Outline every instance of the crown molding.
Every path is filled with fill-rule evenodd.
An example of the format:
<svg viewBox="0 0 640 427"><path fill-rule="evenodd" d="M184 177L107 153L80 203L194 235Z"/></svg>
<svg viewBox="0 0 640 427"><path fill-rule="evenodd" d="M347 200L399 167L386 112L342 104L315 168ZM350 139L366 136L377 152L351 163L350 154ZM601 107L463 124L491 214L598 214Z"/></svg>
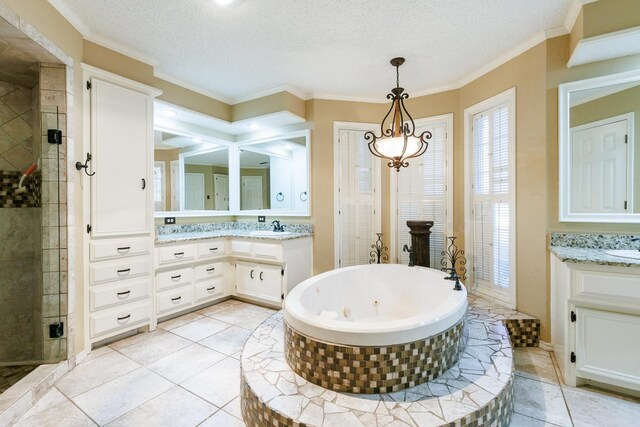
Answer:
<svg viewBox="0 0 640 427"><path fill-rule="evenodd" d="M176 85L182 87L191 91L216 100L230 105L233 105L230 99L226 97L204 89L198 86L188 83L168 74L163 73L159 72L154 69L154 76L160 79Z"/></svg>
<svg viewBox="0 0 640 427"><path fill-rule="evenodd" d="M304 92L291 85L283 85L273 88L258 92L253 93L245 96L237 97L230 100L230 104L233 105L263 97L282 92L287 92L303 100L309 99Z"/></svg>
<svg viewBox="0 0 640 427"><path fill-rule="evenodd" d="M75 12L72 11L63 0L48 0L49 4L55 8L74 28L80 32L83 37L91 33L90 29Z"/></svg>
<svg viewBox="0 0 640 427"><path fill-rule="evenodd" d="M83 37L84 39L99 45L148 65L155 68L159 63L159 61L136 50L128 46L98 34L91 32Z"/></svg>

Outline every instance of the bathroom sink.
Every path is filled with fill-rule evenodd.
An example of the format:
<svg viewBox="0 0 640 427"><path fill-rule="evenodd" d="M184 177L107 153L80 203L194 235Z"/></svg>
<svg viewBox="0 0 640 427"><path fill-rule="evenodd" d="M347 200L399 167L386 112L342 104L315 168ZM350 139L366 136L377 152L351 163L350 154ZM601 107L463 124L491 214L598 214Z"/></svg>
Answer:
<svg viewBox="0 0 640 427"><path fill-rule="evenodd" d="M606 250L605 253L609 255L618 257L634 259L640 260L640 251L638 250Z"/></svg>
<svg viewBox="0 0 640 427"><path fill-rule="evenodd" d="M269 230L261 230L257 231L252 231L250 234L254 236L263 236L274 237L291 234L292 233L287 231L281 232L277 232Z"/></svg>

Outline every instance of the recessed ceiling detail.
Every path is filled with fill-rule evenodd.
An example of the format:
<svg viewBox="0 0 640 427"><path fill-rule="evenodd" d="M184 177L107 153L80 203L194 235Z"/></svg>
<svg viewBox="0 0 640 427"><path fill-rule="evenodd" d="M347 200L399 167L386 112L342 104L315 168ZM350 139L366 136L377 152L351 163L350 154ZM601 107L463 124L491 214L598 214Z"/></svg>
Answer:
<svg viewBox="0 0 640 427"><path fill-rule="evenodd" d="M282 0L260 1L237 0L223 7L211 0L101 0L49 0L75 16L71 21L89 31L94 39L107 40L157 61L155 72L219 95L231 102L280 87L291 86L308 95L380 99L380 87L387 87L394 83L388 75L388 58L400 54L407 60L403 70L403 86L414 96L453 86L489 63L548 30L566 26L572 0L535 1L527 0L451 0L447 1L421 0L324 0Z"/></svg>

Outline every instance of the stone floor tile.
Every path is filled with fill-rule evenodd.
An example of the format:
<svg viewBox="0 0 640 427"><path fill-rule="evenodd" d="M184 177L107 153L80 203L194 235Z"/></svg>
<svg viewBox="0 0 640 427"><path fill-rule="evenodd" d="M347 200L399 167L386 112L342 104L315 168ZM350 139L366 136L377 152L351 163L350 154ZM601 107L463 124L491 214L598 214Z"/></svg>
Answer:
<svg viewBox="0 0 640 427"><path fill-rule="evenodd" d="M50 390L27 411L20 419L23 420L30 417L35 415L38 413L60 404L69 400L55 387Z"/></svg>
<svg viewBox="0 0 640 427"><path fill-rule="evenodd" d="M564 395L572 418L576 426L592 426L625 427L640 424L640 403L636 401L628 400L604 394L596 391L566 386L563 386Z"/></svg>
<svg viewBox="0 0 640 427"><path fill-rule="evenodd" d="M196 342L219 332L230 327L232 325L209 317L203 316L201 318L175 328L171 332L182 337L190 340Z"/></svg>
<svg viewBox="0 0 640 427"><path fill-rule="evenodd" d="M70 401L65 400L64 402L39 412L30 417L19 420L13 427L52 427L69 426L80 427L97 425Z"/></svg>
<svg viewBox="0 0 640 427"><path fill-rule="evenodd" d="M154 334L145 340L139 341L129 346L123 348L119 348L118 351L135 361L144 365L151 363L185 347L193 343L186 339L169 332L163 332Z"/></svg>
<svg viewBox="0 0 640 427"><path fill-rule="evenodd" d="M511 422L509 426L512 427L553 427L556 425L542 421L514 412L512 416Z"/></svg>
<svg viewBox="0 0 640 427"><path fill-rule="evenodd" d="M514 376L514 395L518 397L515 400L515 411L526 416L561 426L572 426L571 420L562 393L560 386L547 383L522 377Z"/></svg>
<svg viewBox="0 0 640 427"><path fill-rule="evenodd" d="M213 414L218 408L211 404L178 386L176 386L141 405L108 424L110 426L120 426L125 427L129 426L180 427L185 427L196 426Z"/></svg>
<svg viewBox="0 0 640 427"><path fill-rule="evenodd" d="M140 365L117 351L113 351L105 355L82 363L78 365L64 376L56 385L62 393L69 397L73 397L93 388L126 374L140 367Z"/></svg>
<svg viewBox="0 0 640 427"><path fill-rule="evenodd" d="M256 329L262 322L273 315L273 312L264 312L251 317L247 319L236 324L236 326L244 328L252 331Z"/></svg>
<svg viewBox="0 0 640 427"><path fill-rule="evenodd" d="M246 304L244 305L239 305L217 313L215 313L209 316L227 323L234 324L234 325L242 322L252 317L265 313L268 309L261 307Z"/></svg>
<svg viewBox="0 0 640 427"><path fill-rule="evenodd" d="M518 375L529 378L554 384L559 384L558 378L551 357L547 351L547 353L535 352L525 348L516 348L514 352L515 370L516 375Z"/></svg>
<svg viewBox="0 0 640 427"><path fill-rule="evenodd" d="M96 349L94 349L85 356L78 364L78 365L86 363L96 358L101 357L105 355L114 351L111 347L105 345Z"/></svg>
<svg viewBox="0 0 640 427"><path fill-rule="evenodd" d="M197 374L224 359L225 355L198 344L193 344L147 365L148 368L169 380L177 384Z"/></svg>
<svg viewBox="0 0 640 427"><path fill-rule="evenodd" d="M209 316L239 305L237 301L231 300L227 300L227 301L209 306L204 308L197 311L197 313L205 316Z"/></svg>
<svg viewBox="0 0 640 427"><path fill-rule="evenodd" d="M252 334L249 330L235 326L233 326L200 341L199 343L212 349L218 351L227 355L231 355L241 350L246 340Z"/></svg>
<svg viewBox="0 0 640 427"><path fill-rule="evenodd" d="M222 408L224 411L230 414L239 419L242 419L241 408L241 400L240 396L238 396Z"/></svg>
<svg viewBox="0 0 640 427"><path fill-rule="evenodd" d="M232 358L227 358L211 367L181 383L182 387L219 407L223 407L237 397L238 397L240 389L240 365L238 361Z"/></svg>
<svg viewBox="0 0 640 427"><path fill-rule="evenodd" d="M245 423L239 419L233 416L222 410L220 410L213 415L200 425L202 427L245 427Z"/></svg>
<svg viewBox="0 0 640 427"><path fill-rule="evenodd" d="M167 333L164 329L156 329L155 331L139 333L123 339L113 342L108 345L111 349L117 350L134 345L153 338L160 335Z"/></svg>
<svg viewBox="0 0 640 427"><path fill-rule="evenodd" d="M78 407L100 425L104 425L161 394L171 388L173 384L160 376L143 367L77 396L72 399Z"/></svg>
<svg viewBox="0 0 640 427"><path fill-rule="evenodd" d="M168 331L173 329L187 324L193 321L200 319L204 317L203 315L197 312L191 312L193 313L188 313L184 315L177 317L158 323L158 327Z"/></svg>

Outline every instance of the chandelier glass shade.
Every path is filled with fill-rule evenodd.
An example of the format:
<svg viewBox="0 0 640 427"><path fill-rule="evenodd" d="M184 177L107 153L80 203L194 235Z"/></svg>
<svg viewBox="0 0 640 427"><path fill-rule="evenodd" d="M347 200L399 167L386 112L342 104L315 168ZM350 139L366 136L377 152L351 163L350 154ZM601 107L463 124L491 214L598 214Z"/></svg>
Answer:
<svg viewBox="0 0 640 427"><path fill-rule="evenodd" d="M364 136L370 151L374 156L388 160L388 166L395 168L398 172L401 167L409 166L408 159L421 156L427 150L428 142L432 137L431 132L425 131L417 135L414 120L405 107L404 102L409 96L399 84L399 67L405 62L404 58L394 58L390 62L396 69L397 84L386 97L392 101L391 106L381 123L379 136L371 131L366 132Z"/></svg>

